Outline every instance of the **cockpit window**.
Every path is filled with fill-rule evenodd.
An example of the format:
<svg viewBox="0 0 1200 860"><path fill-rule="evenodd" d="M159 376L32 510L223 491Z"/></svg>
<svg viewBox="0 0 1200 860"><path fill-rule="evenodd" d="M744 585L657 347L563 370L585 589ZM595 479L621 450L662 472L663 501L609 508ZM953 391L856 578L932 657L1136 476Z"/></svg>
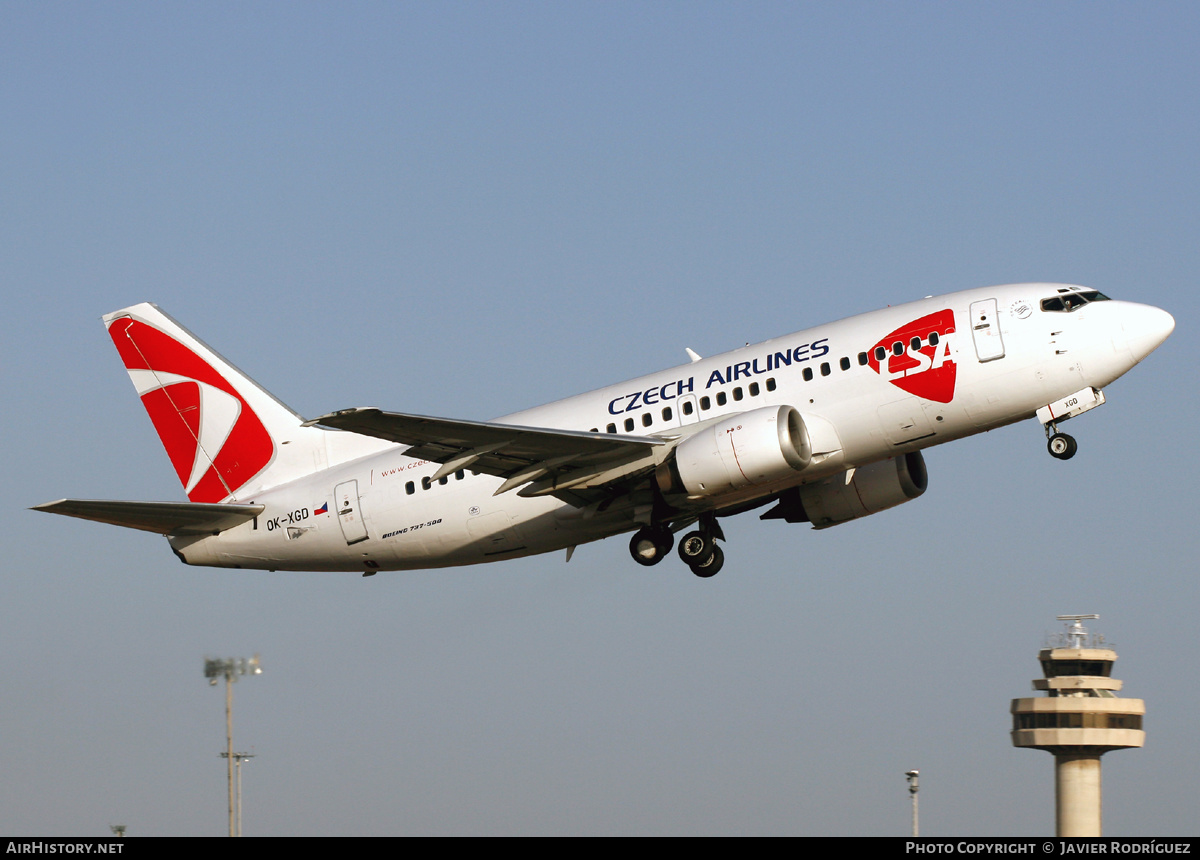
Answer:
<svg viewBox="0 0 1200 860"><path fill-rule="evenodd" d="M1108 301L1109 297L1095 290L1087 290L1083 291L1064 291L1054 298L1046 299L1041 302L1042 311L1059 312L1070 312L1078 309L1088 303L1100 301Z"/></svg>

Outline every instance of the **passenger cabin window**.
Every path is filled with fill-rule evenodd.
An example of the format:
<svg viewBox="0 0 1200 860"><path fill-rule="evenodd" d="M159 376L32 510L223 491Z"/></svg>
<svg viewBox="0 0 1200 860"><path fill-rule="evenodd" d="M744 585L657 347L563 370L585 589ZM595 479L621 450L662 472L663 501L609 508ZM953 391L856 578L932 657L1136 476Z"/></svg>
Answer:
<svg viewBox="0 0 1200 860"><path fill-rule="evenodd" d="M682 405L682 410L683 414L688 416L692 415L694 411L694 407L691 401L687 401L685 400Z"/></svg>
<svg viewBox="0 0 1200 860"><path fill-rule="evenodd" d="M743 389L740 387L735 387L733 390L733 397L735 401L741 401L743 398Z"/></svg>
<svg viewBox="0 0 1200 860"><path fill-rule="evenodd" d="M662 417L664 421L668 421L672 420L673 412L671 407L666 407L662 409Z"/></svg>
<svg viewBox="0 0 1200 860"><path fill-rule="evenodd" d="M849 370L851 366L851 360L847 357L842 357L840 360L840 366L843 371Z"/></svg>
<svg viewBox="0 0 1200 860"><path fill-rule="evenodd" d="M814 375L811 367L804 367L802 375L804 381L811 381Z"/></svg>
<svg viewBox="0 0 1200 860"><path fill-rule="evenodd" d="M752 382L748 387L748 392L751 397L755 397L759 395L760 391L759 386L757 382Z"/></svg>
<svg viewBox="0 0 1200 860"><path fill-rule="evenodd" d="M645 428L651 426L652 422L652 417L651 413L646 412L642 417L642 424Z"/></svg>
<svg viewBox="0 0 1200 860"><path fill-rule="evenodd" d="M823 362L820 367L821 372L822 376L829 376L831 372L831 368L828 362Z"/></svg>
<svg viewBox="0 0 1200 860"><path fill-rule="evenodd" d="M624 425L626 432L632 432L635 427L634 418L628 418L624 420Z"/></svg>
<svg viewBox="0 0 1200 860"><path fill-rule="evenodd" d="M718 406L723 406L727 404L728 399L726 393L722 391L718 391L716 395L716 401Z"/></svg>
<svg viewBox="0 0 1200 860"><path fill-rule="evenodd" d="M700 407L702 411L708 411L711 407L711 402L709 396L702 396L700 399Z"/></svg>
<svg viewBox="0 0 1200 860"><path fill-rule="evenodd" d="M858 355L858 364L861 366L866 366L869 362L869 358L867 352L860 352Z"/></svg>
<svg viewBox="0 0 1200 860"><path fill-rule="evenodd" d="M777 386L774 378L768 378L766 382L766 387L768 391L775 391Z"/></svg>
<svg viewBox="0 0 1200 860"><path fill-rule="evenodd" d="M876 361L881 362L886 359L887 353L886 349L882 346L878 346L875 350L875 357Z"/></svg>
<svg viewBox="0 0 1200 860"><path fill-rule="evenodd" d="M405 488L407 494L411 495L415 493L415 486L414 482L410 481L406 483Z"/></svg>
<svg viewBox="0 0 1200 860"><path fill-rule="evenodd" d="M606 432L612 434L616 434L617 430L615 423L609 423L606 427Z"/></svg>

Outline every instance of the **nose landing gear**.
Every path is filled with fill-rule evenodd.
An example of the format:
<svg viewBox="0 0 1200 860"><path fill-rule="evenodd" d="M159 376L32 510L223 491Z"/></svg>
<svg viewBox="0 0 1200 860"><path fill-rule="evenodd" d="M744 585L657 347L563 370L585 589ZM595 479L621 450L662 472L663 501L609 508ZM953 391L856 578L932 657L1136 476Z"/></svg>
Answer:
<svg viewBox="0 0 1200 860"><path fill-rule="evenodd" d="M1067 460L1073 457L1077 451L1078 446L1076 440L1071 435L1055 432L1049 436L1047 447L1050 454L1054 457L1061 460Z"/></svg>
<svg viewBox="0 0 1200 860"><path fill-rule="evenodd" d="M1105 403L1105 398L1102 391L1093 387L1089 387L1076 392L1060 400L1042 407L1036 410L1037 419L1044 425L1048 441L1047 447L1050 454L1057 459L1066 460L1074 456L1078 448L1077 442L1072 436L1059 432L1057 423L1091 410Z"/></svg>

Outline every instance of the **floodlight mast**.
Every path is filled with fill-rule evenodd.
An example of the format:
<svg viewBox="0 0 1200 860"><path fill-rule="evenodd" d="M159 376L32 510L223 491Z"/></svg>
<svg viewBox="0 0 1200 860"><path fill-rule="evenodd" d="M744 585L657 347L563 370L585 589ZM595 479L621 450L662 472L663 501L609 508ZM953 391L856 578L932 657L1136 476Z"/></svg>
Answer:
<svg viewBox="0 0 1200 860"><path fill-rule="evenodd" d="M229 837L237 835L235 824L234 776L233 772L234 758L232 739L232 684L242 675L262 675L260 657L256 654L253 658L205 659L205 675L212 687L218 683L218 678L224 677L226 684L227 772Z"/></svg>
<svg viewBox="0 0 1200 860"><path fill-rule="evenodd" d="M912 837L919 837L918 808L919 771L915 769L909 771L905 774L912 803Z"/></svg>
<svg viewBox="0 0 1200 860"><path fill-rule="evenodd" d="M232 753L236 764L236 837L242 837L242 765L243 761L255 757L255 754L242 752ZM229 758L229 752L223 752L218 755L223 758Z"/></svg>

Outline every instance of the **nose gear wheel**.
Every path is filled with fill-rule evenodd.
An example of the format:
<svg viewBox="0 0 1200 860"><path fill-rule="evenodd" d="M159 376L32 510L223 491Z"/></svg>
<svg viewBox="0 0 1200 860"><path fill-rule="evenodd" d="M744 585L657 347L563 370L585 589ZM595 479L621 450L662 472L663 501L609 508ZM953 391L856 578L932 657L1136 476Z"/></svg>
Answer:
<svg viewBox="0 0 1200 860"><path fill-rule="evenodd" d="M1060 433L1055 433L1049 437L1047 446L1049 453L1054 457L1061 460L1067 460L1074 456L1078 448L1076 440L1071 435Z"/></svg>

